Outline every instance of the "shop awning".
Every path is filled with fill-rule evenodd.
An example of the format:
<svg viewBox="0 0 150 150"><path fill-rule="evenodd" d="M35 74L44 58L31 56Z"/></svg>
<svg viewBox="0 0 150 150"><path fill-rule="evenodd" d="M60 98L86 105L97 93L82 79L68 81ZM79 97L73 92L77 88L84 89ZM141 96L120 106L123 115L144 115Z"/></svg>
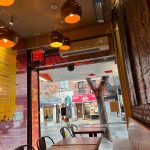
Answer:
<svg viewBox="0 0 150 150"><path fill-rule="evenodd" d="M53 81L49 74L45 73L40 73L39 76L44 79L49 81L53 82Z"/></svg>
<svg viewBox="0 0 150 150"><path fill-rule="evenodd" d="M56 105L61 103L61 102L60 98L56 98L54 99L40 99L40 107L42 107L48 105Z"/></svg>
<svg viewBox="0 0 150 150"><path fill-rule="evenodd" d="M96 101L96 98L94 94L81 94L79 95L73 95L72 98L72 102L75 103L87 102Z"/></svg>

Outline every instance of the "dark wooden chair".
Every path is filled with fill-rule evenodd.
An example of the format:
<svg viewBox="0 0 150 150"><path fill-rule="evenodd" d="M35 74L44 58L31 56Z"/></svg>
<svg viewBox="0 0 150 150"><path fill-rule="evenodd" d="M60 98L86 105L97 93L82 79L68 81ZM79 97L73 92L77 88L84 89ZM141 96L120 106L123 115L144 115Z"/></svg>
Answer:
<svg viewBox="0 0 150 150"><path fill-rule="evenodd" d="M74 128L77 129L79 128L74 124L72 124L71 123L70 128L72 132L73 137L77 137L76 136L74 133ZM79 135L82 137L82 134Z"/></svg>
<svg viewBox="0 0 150 150"><path fill-rule="evenodd" d="M47 149L46 142L47 138L49 140L54 144L54 142L52 138L48 136L46 136L39 138L37 141L37 148L40 150L46 150Z"/></svg>
<svg viewBox="0 0 150 150"><path fill-rule="evenodd" d="M60 130L60 132L63 138L65 138L69 136L73 137L73 136L69 128L67 127L62 127Z"/></svg>
<svg viewBox="0 0 150 150"><path fill-rule="evenodd" d="M28 150L26 149L31 150L36 150L30 145L23 145L21 146L20 146L14 149L15 150Z"/></svg>

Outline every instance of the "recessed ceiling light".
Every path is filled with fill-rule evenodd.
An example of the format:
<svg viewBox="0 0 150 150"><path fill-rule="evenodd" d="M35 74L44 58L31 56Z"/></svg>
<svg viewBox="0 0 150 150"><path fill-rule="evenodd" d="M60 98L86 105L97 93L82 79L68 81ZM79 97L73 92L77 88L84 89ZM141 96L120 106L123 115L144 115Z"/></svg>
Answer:
<svg viewBox="0 0 150 150"><path fill-rule="evenodd" d="M12 16L11 17L9 24L11 25L14 25L14 20Z"/></svg>

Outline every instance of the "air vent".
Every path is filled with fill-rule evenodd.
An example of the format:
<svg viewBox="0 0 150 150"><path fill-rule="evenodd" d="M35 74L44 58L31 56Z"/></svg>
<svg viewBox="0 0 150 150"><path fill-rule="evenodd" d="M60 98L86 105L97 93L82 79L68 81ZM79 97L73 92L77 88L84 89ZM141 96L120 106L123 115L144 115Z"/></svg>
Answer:
<svg viewBox="0 0 150 150"><path fill-rule="evenodd" d="M105 46L95 48L85 49L73 51L67 52L62 54L63 57L69 56L80 55L92 53L103 51L109 50L109 46L107 45Z"/></svg>
<svg viewBox="0 0 150 150"><path fill-rule="evenodd" d="M105 51L109 50L109 46L108 37L106 36L104 37L96 38L82 41L78 42L72 43L72 49L68 51L64 51L60 50L60 55L63 57L78 55L88 54L92 53L91 54L96 52Z"/></svg>

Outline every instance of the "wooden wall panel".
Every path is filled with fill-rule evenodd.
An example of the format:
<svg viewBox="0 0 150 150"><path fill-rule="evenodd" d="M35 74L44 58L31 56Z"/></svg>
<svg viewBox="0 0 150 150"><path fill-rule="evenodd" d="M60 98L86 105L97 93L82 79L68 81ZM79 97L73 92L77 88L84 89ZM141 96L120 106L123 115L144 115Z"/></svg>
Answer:
<svg viewBox="0 0 150 150"><path fill-rule="evenodd" d="M149 150L150 148L150 144L149 140L150 136L150 128L147 127L134 119L130 118L128 131L129 137L129 139L132 145L134 150Z"/></svg>
<svg viewBox="0 0 150 150"><path fill-rule="evenodd" d="M150 2L147 0L121 0L120 5L118 10L118 17L124 19L120 19L122 22L121 26L123 24L125 31L126 34L121 36L126 36L127 42L126 40L127 46L127 48L124 48L124 55L128 77L128 81L130 89L131 100L133 117L134 117L145 123L150 126ZM123 15L119 13L122 12L123 10ZM122 43L124 42L126 41L122 41Z"/></svg>

